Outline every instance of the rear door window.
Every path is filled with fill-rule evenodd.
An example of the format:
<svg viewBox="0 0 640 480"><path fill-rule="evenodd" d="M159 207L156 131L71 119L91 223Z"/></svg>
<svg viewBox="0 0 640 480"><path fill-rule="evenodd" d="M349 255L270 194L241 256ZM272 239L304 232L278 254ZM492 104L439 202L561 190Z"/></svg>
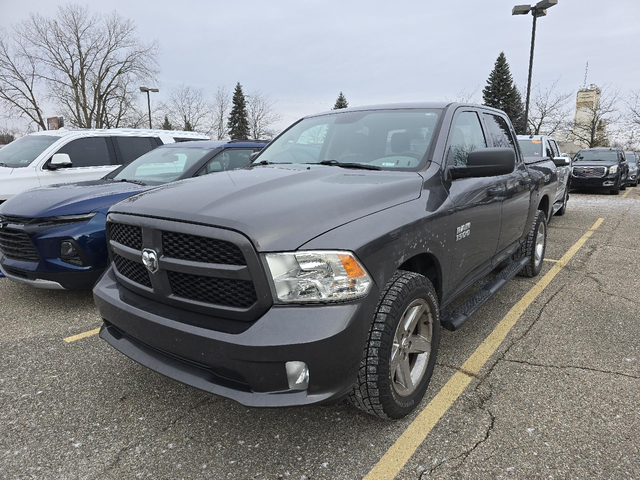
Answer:
<svg viewBox="0 0 640 480"><path fill-rule="evenodd" d="M158 143L155 138L147 137L112 137L116 144L119 155L119 163L123 164L127 164L144 154L152 150L158 146Z"/></svg>
<svg viewBox="0 0 640 480"><path fill-rule="evenodd" d="M114 165L115 164L110 153L107 142L109 138L103 137L88 137L71 141L59 149L57 153L64 153L68 154L72 162L72 168Z"/></svg>

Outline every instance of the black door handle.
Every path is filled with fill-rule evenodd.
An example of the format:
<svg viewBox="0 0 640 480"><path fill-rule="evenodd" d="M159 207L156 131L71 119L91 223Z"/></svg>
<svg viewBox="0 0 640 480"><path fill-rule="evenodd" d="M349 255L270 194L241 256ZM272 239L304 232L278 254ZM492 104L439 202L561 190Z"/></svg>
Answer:
<svg viewBox="0 0 640 480"><path fill-rule="evenodd" d="M487 194L488 192L488 196L498 196L503 194L506 192L506 188L504 187L494 187L496 188L492 188L488 189Z"/></svg>

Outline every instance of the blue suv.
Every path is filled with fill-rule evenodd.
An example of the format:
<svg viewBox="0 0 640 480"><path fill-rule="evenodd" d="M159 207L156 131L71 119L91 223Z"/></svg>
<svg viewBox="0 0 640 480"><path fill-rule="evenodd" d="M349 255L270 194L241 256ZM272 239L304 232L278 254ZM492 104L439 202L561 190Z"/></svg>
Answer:
<svg viewBox="0 0 640 480"><path fill-rule="evenodd" d="M243 167L250 163L252 154L266 146L267 141L238 140L234 141L195 141L170 144L156 148L130 163L119 168L100 180L50 186L26 191L8 200L0 206L0 270L8 279L42 288L57 289L90 289L108 265L108 253L105 233L107 212L111 206L125 199L170 182Z"/></svg>

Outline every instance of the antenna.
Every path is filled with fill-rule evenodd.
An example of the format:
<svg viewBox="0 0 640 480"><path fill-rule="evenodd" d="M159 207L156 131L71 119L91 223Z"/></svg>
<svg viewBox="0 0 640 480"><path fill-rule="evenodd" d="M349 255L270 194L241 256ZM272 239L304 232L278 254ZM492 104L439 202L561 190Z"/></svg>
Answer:
<svg viewBox="0 0 640 480"><path fill-rule="evenodd" d="M586 64L584 78L583 88L586 88L587 85L588 69L589 64L587 60Z"/></svg>

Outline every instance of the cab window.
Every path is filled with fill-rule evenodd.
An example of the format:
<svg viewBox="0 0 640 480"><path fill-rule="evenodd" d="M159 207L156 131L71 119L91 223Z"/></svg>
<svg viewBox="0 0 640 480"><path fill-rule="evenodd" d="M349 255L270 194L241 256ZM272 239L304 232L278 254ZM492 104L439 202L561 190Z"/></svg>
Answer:
<svg viewBox="0 0 640 480"><path fill-rule="evenodd" d="M503 117L491 114L485 113L483 114L488 133L488 135L491 141L493 147L505 147L510 148L516 151L515 142L507 122Z"/></svg>
<svg viewBox="0 0 640 480"><path fill-rule="evenodd" d="M486 148L487 144L480 122L477 112L460 112L452 124L451 137L447 155L447 164L454 166L465 166L467 163L467 159L469 152L481 148Z"/></svg>

